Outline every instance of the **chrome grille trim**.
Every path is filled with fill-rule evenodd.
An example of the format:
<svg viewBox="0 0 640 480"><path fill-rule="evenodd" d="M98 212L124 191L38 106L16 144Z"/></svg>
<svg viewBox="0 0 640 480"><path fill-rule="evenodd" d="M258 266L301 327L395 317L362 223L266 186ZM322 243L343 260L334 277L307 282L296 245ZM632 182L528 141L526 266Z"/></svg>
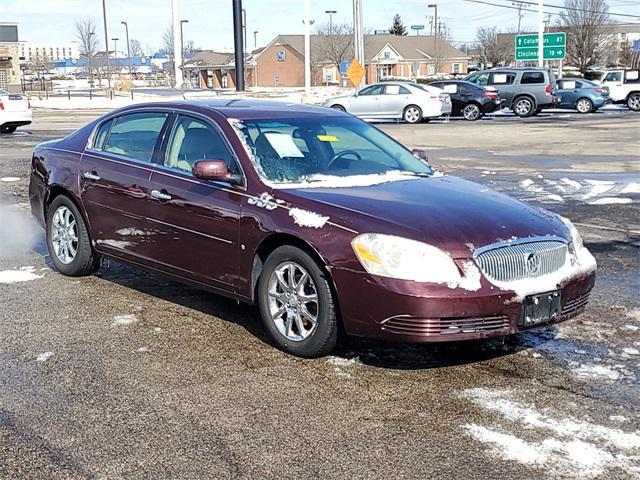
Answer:
<svg viewBox="0 0 640 480"><path fill-rule="evenodd" d="M508 242L502 242L490 245L477 249L474 253L474 259L484 274L489 280L499 282L506 282L531 278L536 278L557 271L565 264L568 253L568 242L560 237L531 237ZM534 255L532 262L537 264L537 269L533 269L528 266L532 254Z"/></svg>

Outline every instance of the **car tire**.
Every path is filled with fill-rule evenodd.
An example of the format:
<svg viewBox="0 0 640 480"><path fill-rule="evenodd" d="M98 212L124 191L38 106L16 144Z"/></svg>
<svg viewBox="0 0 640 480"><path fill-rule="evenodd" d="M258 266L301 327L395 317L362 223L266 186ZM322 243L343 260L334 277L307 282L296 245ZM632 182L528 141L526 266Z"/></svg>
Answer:
<svg viewBox="0 0 640 480"><path fill-rule="evenodd" d="M0 133L5 134L11 134L15 132L17 128L16 126L4 126L0 127Z"/></svg>
<svg viewBox="0 0 640 480"><path fill-rule="evenodd" d="M532 116L536 111L535 103L530 97L522 96L524 97L519 97L514 100L512 108L515 114L520 117L524 118Z"/></svg>
<svg viewBox="0 0 640 480"><path fill-rule="evenodd" d="M422 111L419 106L414 105L410 105L405 108L403 115L403 119L406 123L415 124L420 123L423 119L423 115Z"/></svg>
<svg viewBox="0 0 640 480"><path fill-rule="evenodd" d="M333 105L329 108L343 112L346 112L346 109L341 105L339 105L335 104L337 105Z"/></svg>
<svg viewBox="0 0 640 480"><path fill-rule="evenodd" d="M99 257L93 249L85 222L74 202L64 195L59 195L53 199L47 210L46 227L46 234L47 244L51 260L58 271L64 275L74 277L92 275L99 267Z"/></svg>
<svg viewBox="0 0 640 480"><path fill-rule="evenodd" d="M633 111L640 111L640 93L636 92L630 94L627 98L626 105L627 103L628 108Z"/></svg>
<svg viewBox="0 0 640 480"><path fill-rule="evenodd" d="M586 98L581 98L576 101L575 109L579 112L577 113L585 114L590 113L594 111L594 107L593 103L590 99Z"/></svg>
<svg viewBox="0 0 640 480"><path fill-rule="evenodd" d="M258 282L257 293L259 308L265 327L276 346L284 351L301 357L310 358L323 356L334 350L338 337L338 320L335 303L328 274L308 253L294 246L286 245L275 249L266 260Z"/></svg>
<svg viewBox="0 0 640 480"><path fill-rule="evenodd" d="M482 112L480 108L477 104L473 103L469 103L464 106L461 113L464 119L468 121L474 121L480 119L482 116Z"/></svg>

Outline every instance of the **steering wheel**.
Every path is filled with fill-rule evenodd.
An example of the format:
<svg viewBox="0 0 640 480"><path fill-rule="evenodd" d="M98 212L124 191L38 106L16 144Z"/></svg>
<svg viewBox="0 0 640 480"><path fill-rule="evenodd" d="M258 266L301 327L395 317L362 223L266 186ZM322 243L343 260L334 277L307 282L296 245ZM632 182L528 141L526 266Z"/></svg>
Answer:
<svg viewBox="0 0 640 480"><path fill-rule="evenodd" d="M331 168L335 161L336 161L347 155L352 155L358 160L362 160L362 157L357 151L353 150L345 150L335 155L329 160L329 161L327 165L327 170Z"/></svg>

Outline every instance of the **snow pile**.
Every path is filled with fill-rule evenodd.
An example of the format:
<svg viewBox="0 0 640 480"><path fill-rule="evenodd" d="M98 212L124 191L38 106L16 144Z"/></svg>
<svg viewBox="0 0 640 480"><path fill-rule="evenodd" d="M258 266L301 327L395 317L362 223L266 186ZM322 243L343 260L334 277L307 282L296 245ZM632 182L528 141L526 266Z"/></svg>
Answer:
<svg viewBox="0 0 640 480"><path fill-rule="evenodd" d="M454 288L458 287L470 291L476 291L480 290L481 286L481 274L479 270L475 264L471 261L466 261L463 265L463 275L458 282L454 283L449 283L448 285L450 288Z"/></svg>
<svg viewBox="0 0 640 480"><path fill-rule="evenodd" d="M628 198L620 197L602 197L589 203L592 205L597 205L618 204L625 204L632 203L632 199Z"/></svg>
<svg viewBox="0 0 640 480"><path fill-rule="evenodd" d="M49 359L54 356L54 353L49 351L39 354L36 358L36 362L45 362Z"/></svg>
<svg viewBox="0 0 640 480"><path fill-rule="evenodd" d="M119 327L128 326L139 322L139 319L133 314L127 314L125 315L114 316L111 326L114 327Z"/></svg>
<svg viewBox="0 0 640 480"><path fill-rule="evenodd" d="M327 216L323 216L317 213L296 208L292 208L289 212L289 216L293 217L295 223L302 227L314 228L318 229L323 227L330 218Z"/></svg>
<svg viewBox="0 0 640 480"><path fill-rule="evenodd" d="M593 186L588 193L583 196L583 199L586 200L591 198L602 194L607 192L612 189L616 184L612 181L588 180L585 182Z"/></svg>
<svg viewBox="0 0 640 480"><path fill-rule="evenodd" d="M26 282L38 279L44 277L44 275L39 275L35 274L35 268L31 266L25 266L27 267L22 267L18 270L10 270L0 271L0 284L11 284L15 283Z"/></svg>
<svg viewBox="0 0 640 480"><path fill-rule="evenodd" d="M617 203L621 204L632 203L633 199L619 196L624 195L633 195L640 194L640 183L634 182L627 183L602 180L586 179L582 183L576 180L564 177L559 180L546 179L539 175L537 181L528 178L519 182L519 187L526 192L533 195L539 201L557 203L565 201L567 198L595 205L613 204Z"/></svg>
<svg viewBox="0 0 640 480"><path fill-rule="evenodd" d="M640 432L625 432L617 428L612 428L581 420L559 413L553 414L547 409L542 411L514 399L510 391L477 388L465 391L462 396L481 408L499 414L505 422L502 428L492 428L472 423L461 426L467 434L479 441L491 445L494 453L502 458L544 468L549 478L565 477L576 478L593 478L601 476L606 469L619 469L623 471L637 470L637 463L640 459ZM537 439L529 440L522 438L526 435ZM538 440L543 435L543 440Z"/></svg>

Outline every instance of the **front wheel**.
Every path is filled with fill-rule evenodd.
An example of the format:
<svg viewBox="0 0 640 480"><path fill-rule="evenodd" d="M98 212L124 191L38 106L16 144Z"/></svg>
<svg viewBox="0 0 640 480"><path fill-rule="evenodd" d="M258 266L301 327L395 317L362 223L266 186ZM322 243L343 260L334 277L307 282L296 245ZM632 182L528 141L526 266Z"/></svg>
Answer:
<svg viewBox="0 0 640 480"><path fill-rule="evenodd" d="M283 350L298 356L307 358L323 356L332 351L336 344L338 333L338 323L334 300L327 275L311 256L302 250L292 246L281 246L274 251L265 262L258 284L258 302L264 325L277 346Z"/></svg>
<svg viewBox="0 0 640 480"><path fill-rule="evenodd" d="M593 103L587 98L580 98L576 103L576 107L575 107L578 112L582 114L586 114L592 112L594 109Z"/></svg>
<svg viewBox="0 0 640 480"><path fill-rule="evenodd" d="M411 105L406 107L403 114L403 120L408 123L415 124L421 122L423 118L422 110L417 106Z"/></svg>
<svg viewBox="0 0 640 480"><path fill-rule="evenodd" d="M480 108L477 104L471 103L464 106L462 114L465 120L472 121L478 120L483 115Z"/></svg>
<svg viewBox="0 0 640 480"><path fill-rule="evenodd" d="M640 111L640 93L633 93L628 96L627 101L628 102L626 102L629 109L635 111Z"/></svg>
<svg viewBox="0 0 640 480"><path fill-rule="evenodd" d="M16 126L4 126L0 127L0 133L5 134L11 134L15 132L17 128Z"/></svg>
<svg viewBox="0 0 640 480"><path fill-rule="evenodd" d="M82 216L76 206L68 197L61 195L54 198L47 211L46 233L48 249L53 263L58 271L67 276L87 276L95 272L99 266L99 258L92 248L88 231Z"/></svg>
<svg viewBox="0 0 640 480"><path fill-rule="evenodd" d="M522 117L528 117L532 116L535 112L535 106L533 100L527 97L521 97L515 100L513 105L513 109L517 116Z"/></svg>

